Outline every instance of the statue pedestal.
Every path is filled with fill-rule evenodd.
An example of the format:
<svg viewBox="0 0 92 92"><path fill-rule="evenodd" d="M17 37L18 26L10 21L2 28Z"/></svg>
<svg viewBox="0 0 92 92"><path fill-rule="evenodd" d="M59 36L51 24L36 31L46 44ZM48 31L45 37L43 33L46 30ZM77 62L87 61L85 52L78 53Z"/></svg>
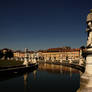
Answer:
<svg viewBox="0 0 92 92"><path fill-rule="evenodd" d="M89 74L85 72L81 77L80 80L80 88L76 91L79 92L92 92L92 75Z"/></svg>
<svg viewBox="0 0 92 92"><path fill-rule="evenodd" d="M86 66L85 73L80 77L85 79L88 80L87 85L86 83L86 87L92 87L92 54L88 54L90 55L87 55L86 60Z"/></svg>
<svg viewBox="0 0 92 92"><path fill-rule="evenodd" d="M85 73L81 75L80 82L80 87L77 92L92 92L92 54L88 54L90 55L87 55L86 60L86 64Z"/></svg>

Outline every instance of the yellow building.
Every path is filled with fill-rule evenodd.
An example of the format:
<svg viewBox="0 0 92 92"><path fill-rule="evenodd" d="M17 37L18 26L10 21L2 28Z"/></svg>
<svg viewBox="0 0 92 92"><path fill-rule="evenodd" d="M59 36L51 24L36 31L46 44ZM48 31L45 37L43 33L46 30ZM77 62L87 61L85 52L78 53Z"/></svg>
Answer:
<svg viewBox="0 0 92 92"><path fill-rule="evenodd" d="M15 51L14 54L14 59L24 61L25 56L25 52L18 50L19 51ZM29 51L27 52L28 54L28 58L31 59L33 54L33 51Z"/></svg>
<svg viewBox="0 0 92 92"><path fill-rule="evenodd" d="M69 60L67 59L78 60L80 57L80 49L78 48L73 49L69 48L49 48L51 49L43 50L38 51L41 53L42 57L44 57L44 60L52 60L53 61L62 59L63 60Z"/></svg>
<svg viewBox="0 0 92 92"><path fill-rule="evenodd" d="M38 50L40 51L33 53L35 52L31 51L29 52L30 56L29 57L31 60L34 56L34 53L38 59L36 60L40 61L40 60L53 62L56 61L60 61L64 60L62 61L67 60L79 60L80 58L80 49L78 48L70 49L72 48L67 48L63 47L65 48L52 48L45 50ZM25 53L21 51L15 51L14 53L14 57L17 58L22 58L22 60L25 56Z"/></svg>
<svg viewBox="0 0 92 92"><path fill-rule="evenodd" d="M14 57L17 58L22 58L23 57L24 59L25 53L21 51L15 51L14 53Z"/></svg>

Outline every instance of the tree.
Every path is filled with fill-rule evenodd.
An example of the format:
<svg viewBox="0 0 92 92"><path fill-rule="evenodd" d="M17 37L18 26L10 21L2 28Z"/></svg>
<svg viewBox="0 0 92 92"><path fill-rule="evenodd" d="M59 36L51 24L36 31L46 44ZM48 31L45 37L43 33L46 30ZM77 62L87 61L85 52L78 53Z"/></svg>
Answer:
<svg viewBox="0 0 92 92"><path fill-rule="evenodd" d="M6 49L2 49L3 57L5 60L8 58L10 59L11 58L14 56L13 53L13 51L9 49L5 48Z"/></svg>
<svg viewBox="0 0 92 92"><path fill-rule="evenodd" d="M9 58L10 60L13 56L13 52L10 50L9 50L3 55L5 55L5 59Z"/></svg>
<svg viewBox="0 0 92 92"><path fill-rule="evenodd" d="M12 51L10 49L7 53L8 58L12 58L14 56Z"/></svg>
<svg viewBox="0 0 92 92"><path fill-rule="evenodd" d="M3 53L0 49L0 60L3 56Z"/></svg>

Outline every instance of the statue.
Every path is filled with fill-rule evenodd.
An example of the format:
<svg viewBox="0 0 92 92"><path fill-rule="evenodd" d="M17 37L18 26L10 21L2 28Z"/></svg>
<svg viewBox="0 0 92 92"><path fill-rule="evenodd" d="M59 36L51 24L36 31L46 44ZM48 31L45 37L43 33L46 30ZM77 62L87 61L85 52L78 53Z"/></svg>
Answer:
<svg viewBox="0 0 92 92"><path fill-rule="evenodd" d="M88 38L87 40L87 44L85 49L86 50L82 52L84 53L86 58L84 59L86 59L86 63L85 72L84 72L82 76L81 74L81 79L79 79L83 81L80 81L80 85L81 83L80 88L77 92L92 92L92 9L91 9L89 14L88 14L86 22L87 24L87 29L86 30Z"/></svg>
<svg viewBox="0 0 92 92"><path fill-rule="evenodd" d="M87 45L87 47L92 47L92 9L90 9L90 13L88 14L86 22L87 24L87 29L86 30L88 34Z"/></svg>
<svg viewBox="0 0 92 92"><path fill-rule="evenodd" d="M25 48L25 56L23 65L27 65L25 66L28 67L28 50L29 49Z"/></svg>

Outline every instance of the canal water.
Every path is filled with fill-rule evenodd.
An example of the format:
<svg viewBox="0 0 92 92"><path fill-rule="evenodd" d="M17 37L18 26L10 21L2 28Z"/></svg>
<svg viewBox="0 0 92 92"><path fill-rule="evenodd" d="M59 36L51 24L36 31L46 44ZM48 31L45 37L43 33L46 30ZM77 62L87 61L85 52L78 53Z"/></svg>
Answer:
<svg viewBox="0 0 92 92"><path fill-rule="evenodd" d="M1 77L0 75L0 92L8 92L6 91L11 92L76 92L78 88L79 90L80 84L80 72L78 70L67 67L66 67L59 65L44 64L40 64L38 69L28 73L28 72L23 74L19 74L15 73L14 75L9 75Z"/></svg>

